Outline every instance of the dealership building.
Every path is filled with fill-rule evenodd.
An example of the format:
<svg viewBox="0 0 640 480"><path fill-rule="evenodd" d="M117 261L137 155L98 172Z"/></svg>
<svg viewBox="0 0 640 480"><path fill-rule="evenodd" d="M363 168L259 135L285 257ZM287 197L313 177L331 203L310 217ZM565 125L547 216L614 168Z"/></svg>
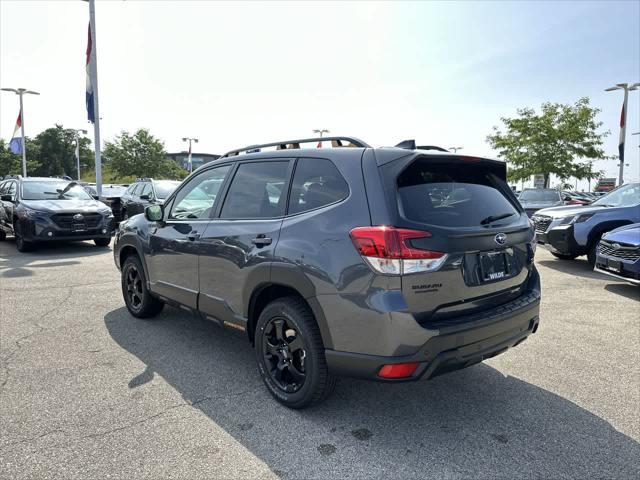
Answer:
<svg viewBox="0 0 640 480"><path fill-rule="evenodd" d="M216 154L202 153L198 153L194 152L192 155L192 166L194 170L206 163L210 162L219 158L221 156ZM175 162L184 169L188 170L188 154L185 150L185 152L173 153L167 153L167 157Z"/></svg>

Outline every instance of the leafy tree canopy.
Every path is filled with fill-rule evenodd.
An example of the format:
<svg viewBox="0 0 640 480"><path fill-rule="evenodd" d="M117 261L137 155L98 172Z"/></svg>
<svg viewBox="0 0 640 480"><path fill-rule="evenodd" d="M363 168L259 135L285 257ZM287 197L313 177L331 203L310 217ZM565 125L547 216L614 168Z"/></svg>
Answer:
<svg viewBox="0 0 640 480"><path fill-rule="evenodd" d="M124 131L111 142L105 142L103 157L115 178L136 177L152 177L158 179L180 179L185 178L188 172L166 157L163 142L152 136L147 129L139 129L134 134Z"/></svg>
<svg viewBox="0 0 640 480"><path fill-rule="evenodd" d="M32 139L26 136L27 168L28 176L44 176L67 175L73 178L77 178L77 172L75 152L76 132L72 129L65 129L61 124L45 130ZM15 174L22 174L22 154L13 154L4 141L0 140L0 175ZM94 153L90 146L91 140L80 136L80 157L81 171L94 168Z"/></svg>
<svg viewBox="0 0 640 480"><path fill-rule="evenodd" d="M563 180L572 177L580 179L598 178L599 172L593 171L592 160L607 158L602 148L603 141L609 132L598 133L602 123L597 121L596 116L601 110L591 107L587 97L579 99L573 106L555 103L543 103L540 115L530 108L517 109L517 118L500 118L505 128L494 127L493 132L486 140L508 164L510 181L528 180L533 174L543 174L545 178L545 186L548 187L551 173Z"/></svg>

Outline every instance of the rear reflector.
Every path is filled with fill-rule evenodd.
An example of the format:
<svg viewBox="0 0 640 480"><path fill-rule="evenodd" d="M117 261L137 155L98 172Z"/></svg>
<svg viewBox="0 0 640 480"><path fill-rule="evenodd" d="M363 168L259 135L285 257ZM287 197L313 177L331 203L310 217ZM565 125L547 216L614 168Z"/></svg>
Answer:
<svg viewBox="0 0 640 480"><path fill-rule="evenodd" d="M379 377L392 379L397 378L404 378L409 377L415 372L419 365L419 362L409 362L411 363L392 364L384 365L380 370L378 374Z"/></svg>
<svg viewBox="0 0 640 480"><path fill-rule="evenodd" d="M375 226L373 227L358 227L351 230L350 234L353 244L358 251L374 270L385 274L398 275L421 272L435 271L443 264L447 257L445 253L415 248L408 243L412 239L432 237L430 232L414 230L385 226Z"/></svg>

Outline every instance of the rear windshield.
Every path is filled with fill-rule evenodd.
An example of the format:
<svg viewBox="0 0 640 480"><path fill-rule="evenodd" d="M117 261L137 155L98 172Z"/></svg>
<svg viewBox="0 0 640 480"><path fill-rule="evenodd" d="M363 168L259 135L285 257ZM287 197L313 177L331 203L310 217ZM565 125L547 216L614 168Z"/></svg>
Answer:
<svg viewBox="0 0 640 480"><path fill-rule="evenodd" d="M519 199L522 201L529 201L533 202L537 201L542 202L556 202L561 200L558 190L542 189L528 189L530 190L525 190L520 194Z"/></svg>
<svg viewBox="0 0 640 480"><path fill-rule="evenodd" d="M401 214L408 220L433 225L448 227L462 227L486 225L498 220L507 221L517 218L518 210L498 188L508 189L507 185L481 165L440 164L427 160L417 160L401 173L397 182L401 207Z"/></svg>

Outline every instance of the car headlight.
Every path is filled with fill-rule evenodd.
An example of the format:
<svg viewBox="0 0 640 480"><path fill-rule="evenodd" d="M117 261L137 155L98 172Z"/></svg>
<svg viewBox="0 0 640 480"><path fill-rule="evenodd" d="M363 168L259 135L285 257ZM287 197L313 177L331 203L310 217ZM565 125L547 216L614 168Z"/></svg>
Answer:
<svg viewBox="0 0 640 480"><path fill-rule="evenodd" d="M591 217L595 214L592 213L588 214L580 214L576 215L568 216L562 219L560 223L562 225L567 225L584 222L591 218Z"/></svg>
<svg viewBox="0 0 640 480"><path fill-rule="evenodd" d="M27 207L24 207L16 211L17 217L23 220L28 219L34 219L38 217L38 216L47 212L44 212L32 209Z"/></svg>

